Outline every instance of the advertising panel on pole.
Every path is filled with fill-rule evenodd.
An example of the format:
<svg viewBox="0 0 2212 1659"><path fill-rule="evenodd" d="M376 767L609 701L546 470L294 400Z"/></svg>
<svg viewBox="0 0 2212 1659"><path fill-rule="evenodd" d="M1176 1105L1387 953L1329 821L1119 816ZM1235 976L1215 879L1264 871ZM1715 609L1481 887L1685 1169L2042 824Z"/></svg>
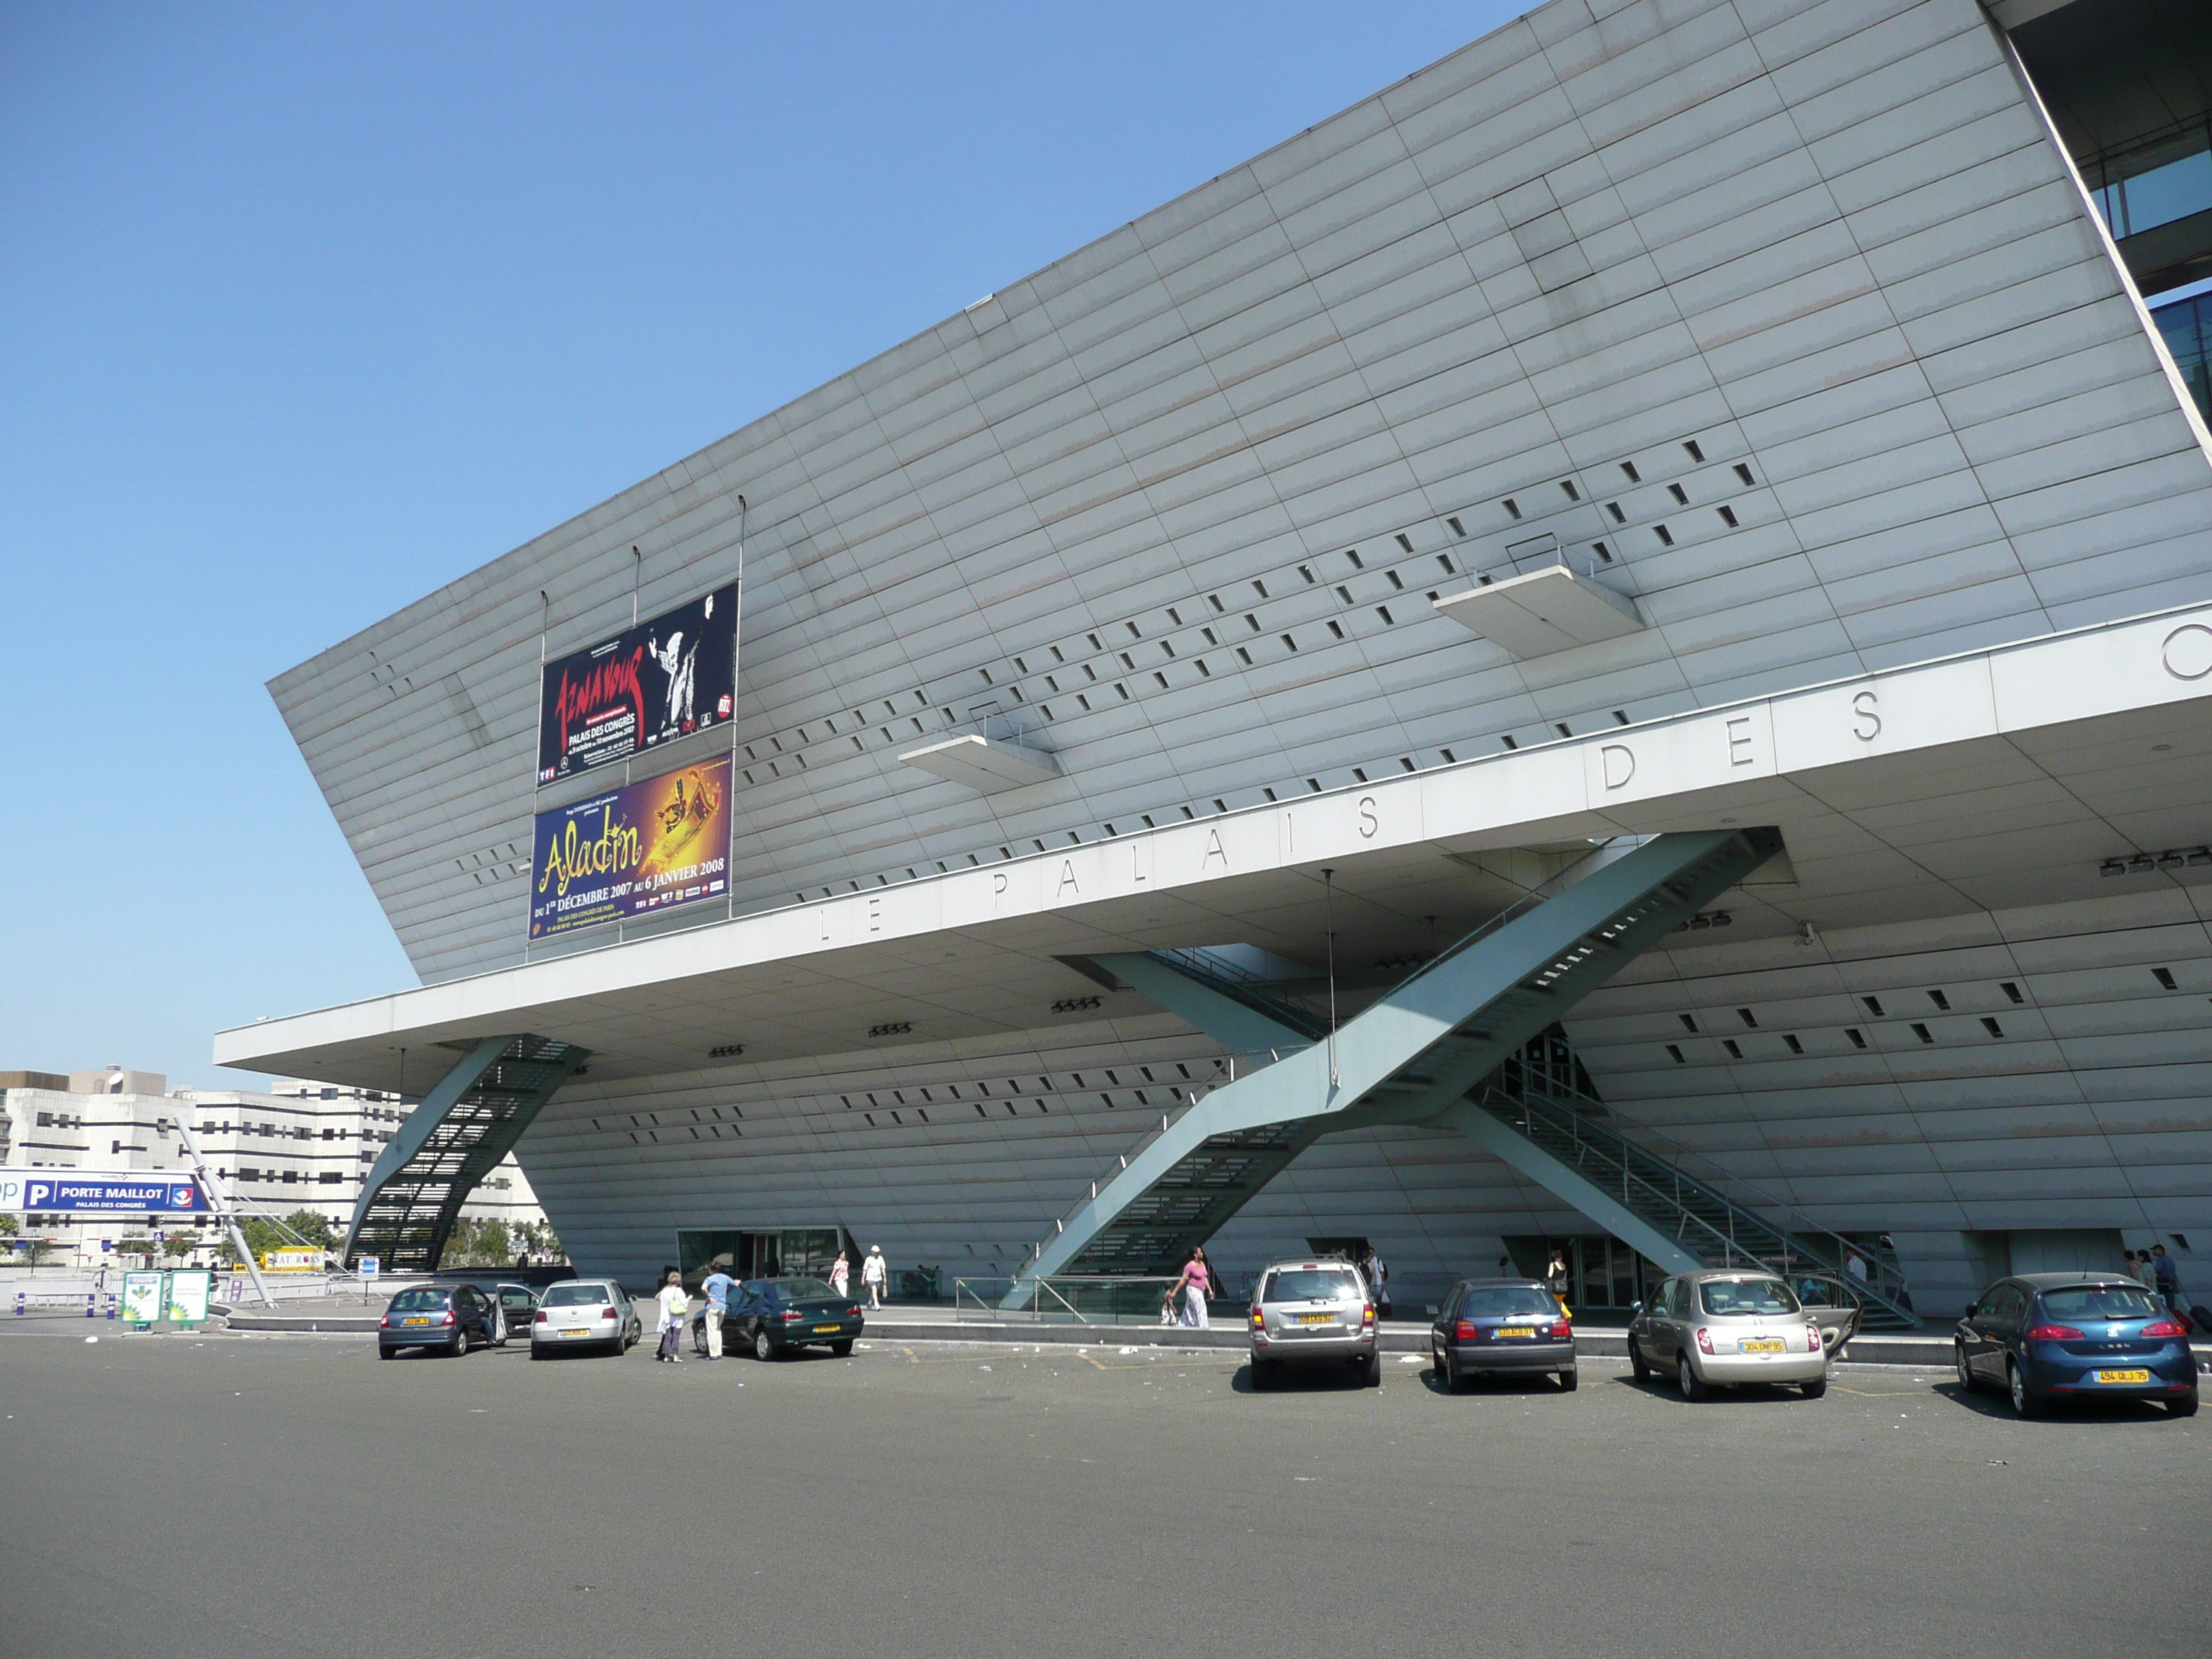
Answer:
<svg viewBox="0 0 2212 1659"><path fill-rule="evenodd" d="M126 1271L122 1277L120 1319L127 1323L149 1326L161 1316L163 1299L163 1273L159 1271Z"/></svg>
<svg viewBox="0 0 2212 1659"><path fill-rule="evenodd" d="M173 1270L169 1274L167 1316L173 1322L193 1324L204 1322L208 1317L213 1274L208 1270Z"/></svg>
<svg viewBox="0 0 2212 1659"><path fill-rule="evenodd" d="M536 939L726 895L728 890L732 762L726 757L635 782L536 817L529 938Z"/></svg>
<svg viewBox="0 0 2212 1659"><path fill-rule="evenodd" d="M538 782L541 787L729 721L734 711L737 589L734 583L634 626L605 641L544 665L542 672Z"/></svg>
<svg viewBox="0 0 2212 1659"><path fill-rule="evenodd" d="M0 1211L90 1215L209 1213L210 1207L193 1177L157 1172L102 1173L69 1170L0 1170Z"/></svg>

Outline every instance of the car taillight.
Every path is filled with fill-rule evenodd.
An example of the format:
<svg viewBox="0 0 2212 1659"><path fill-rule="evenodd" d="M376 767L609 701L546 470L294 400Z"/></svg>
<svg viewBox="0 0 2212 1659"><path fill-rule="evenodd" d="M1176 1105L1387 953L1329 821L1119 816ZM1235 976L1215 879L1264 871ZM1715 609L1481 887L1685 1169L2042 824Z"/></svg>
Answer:
<svg viewBox="0 0 2212 1659"><path fill-rule="evenodd" d="M533 1325L550 1322L549 1316L545 1311L541 1310L534 1312L532 1321Z"/></svg>
<svg viewBox="0 0 2212 1659"><path fill-rule="evenodd" d="M845 1316L848 1318L861 1316L862 1309L857 1304L848 1305L844 1311Z"/></svg>
<svg viewBox="0 0 2212 1659"><path fill-rule="evenodd" d="M2026 1334L2029 1340L2084 1340L2084 1332L2069 1326L2045 1324L2031 1328Z"/></svg>
<svg viewBox="0 0 2212 1659"><path fill-rule="evenodd" d="M1456 1323L1455 1334L1456 1340L1463 1342L1480 1340L1480 1330L1470 1322L1462 1319Z"/></svg>
<svg viewBox="0 0 2212 1659"><path fill-rule="evenodd" d="M1705 1328L1698 1328L1695 1334L1695 1339L1698 1346L1702 1352L1711 1356L1715 1352L1709 1330Z"/></svg>
<svg viewBox="0 0 2212 1659"><path fill-rule="evenodd" d="M1370 1303L1364 1305L1363 1311L1363 1328L1370 1327L1376 1323L1376 1306Z"/></svg>
<svg viewBox="0 0 2212 1659"><path fill-rule="evenodd" d="M1571 1322L1562 1320L1553 1324L1549 1333L1553 1339L1570 1339L1573 1334Z"/></svg>
<svg viewBox="0 0 2212 1659"><path fill-rule="evenodd" d="M1255 1306L1250 1310L1249 1316L1250 1325L1255 1329L1264 1329L1265 1322L1264 1311L1261 1307Z"/></svg>
<svg viewBox="0 0 2212 1659"><path fill-rule="evenodd" d="M453 1311L449 1309L443 1313L439 1322L442 1325L453 1325L455 1322L456 1316Z"/></svg>
<svg viewBox="0 0 2212 1659"><path fill-rule="evenodd" d="M803 1319L806 1316L802 1311L796 1310L784 1310L779 1316L787 1321Z"/></svg>
<svg viewBox="0 0 2212 1659"><path fill-rule="evenodd" d="M2163 1319L2143 1327L2141 1335L2146 1338L2167 1338L2182 1337L2187 1335L2187 1328L2179 1322Z"/></svg>
<svg viewBox="0 0 2212 1659"><path fill-rule="evenodd" d="M381 1318L380 1324L383 1328L390 1328L392 1324L392 1316L388 1310Z"/></svg>
<svg viewBox="0 0 2212 1659"><path fill-rule="evenodd" d="M617 1317L617 1311L613 1306L610 1305L603 1308L599 1316L601 1320L612 1321Z"/></svg>

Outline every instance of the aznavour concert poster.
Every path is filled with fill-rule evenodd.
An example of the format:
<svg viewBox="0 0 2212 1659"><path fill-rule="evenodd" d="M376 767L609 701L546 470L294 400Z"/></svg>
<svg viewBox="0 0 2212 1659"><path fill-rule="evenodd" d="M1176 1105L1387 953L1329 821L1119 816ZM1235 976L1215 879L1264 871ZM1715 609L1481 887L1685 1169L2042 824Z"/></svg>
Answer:
<svg viewBox="0 0 2212 1659"><path fill-rule="evenodd" d="M536 939L723 896L728 891L732 763L726 756L641 781L537 816L529 938Z"/></svg>
<svg viewBox="0 0 2212 1659"><path fill-rule="evenodd" d="M732 584L544 666L537 782L540 787L728 721L733 716L737 591Z"/></svg>

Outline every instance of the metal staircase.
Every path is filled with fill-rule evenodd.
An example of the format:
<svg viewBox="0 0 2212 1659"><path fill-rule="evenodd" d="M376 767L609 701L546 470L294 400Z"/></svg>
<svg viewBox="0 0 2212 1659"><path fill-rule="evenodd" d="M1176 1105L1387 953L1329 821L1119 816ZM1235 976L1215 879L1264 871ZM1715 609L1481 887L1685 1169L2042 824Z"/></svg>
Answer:
<svg viewBox="0 0 2212 1659"><path fill-rule="evenodd" d="M1866 1299L1860 1328L1872 1332L1919 1329L1894 1253L1884 1247L1863 1245L1812 1224L1775 1200L1765 1201L1784 1218L1778 1225L1683 1170L1680 1163L1638 1145L1591 1115L1607 1109L1575 1085L1575 1065L1562 1037L1532 1042L1529 1052L1503 1066L1471 1097L1471 1107L1495 1119L1706 1267L1759 1267L1784 1273L1815 1270L1838 1275ZM1867 1268L1863 1277L1849 1270L1854 1256Z"/></svg>
<svg viewBox="0 0 2212 1659"><path fill-rule="evenodd" d="M1482 927L1318 1042L1314 1022L1261 1006L1258 987L1225 982L1199 962L1140 954L1094 960L1238 1053L1261 1048L1268 1060L1162 1121L1162 1128L1059 1221L1008 1291L1008 1306L1028 1293L1028 1280L1070 1271L1124 1271L1173 1263L1218 1228L1319 1135L1356 1127L1437 1121L1592 989L1779 851L1780 836L1770 829L1661 835L1548 897L1540 892Z"/></svg>
<svg viewBox="0 0 2212 1659"><path fill-rule="evenodd" d="M432 1270L438 1265L466 1197L507 1154L562 1083L588 1057L588 1050L550 1039L526 1035L489 1038L475 1045L410 1115L370 1170L344 1243L344 1261L351 1267L363 1255L377 1255L386 1269Z"/></svg>

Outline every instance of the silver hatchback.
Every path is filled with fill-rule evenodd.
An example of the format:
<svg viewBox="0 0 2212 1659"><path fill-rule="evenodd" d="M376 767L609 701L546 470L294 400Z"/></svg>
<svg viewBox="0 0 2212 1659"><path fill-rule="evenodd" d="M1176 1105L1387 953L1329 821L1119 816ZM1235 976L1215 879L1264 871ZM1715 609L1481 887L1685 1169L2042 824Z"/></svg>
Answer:
<svg viewBox="0 0 2212 1659"><path fill-rule="evenodd" d="M1258 1278L1249 1311L1251 1382L1255 1391L1272 1388L1285 1364L1310 1368L1333 1366L1353 1372L1366 1387L1380 1384L1381 1373L1376 1304L1361 1273L1347 1261L1326 1260L1287 1260L1271 1263Z"/></svg>
<svg viewBox="0 0 2212 1659"><path fill-rule="evenodd" d="M1825 1394L1829 1352L1820 1328L1783 1278L1759 1269L1710 1269L1677 1275L1663 1282L1650 1301L1638 1305L1629 1328L1626 1348L1637 1381L1648 1382L1656 1373L1673 1379L1686 1400L1705 1400L1717 1389L1749 1383L1793 1383L1810 1399Z"/></svg>

